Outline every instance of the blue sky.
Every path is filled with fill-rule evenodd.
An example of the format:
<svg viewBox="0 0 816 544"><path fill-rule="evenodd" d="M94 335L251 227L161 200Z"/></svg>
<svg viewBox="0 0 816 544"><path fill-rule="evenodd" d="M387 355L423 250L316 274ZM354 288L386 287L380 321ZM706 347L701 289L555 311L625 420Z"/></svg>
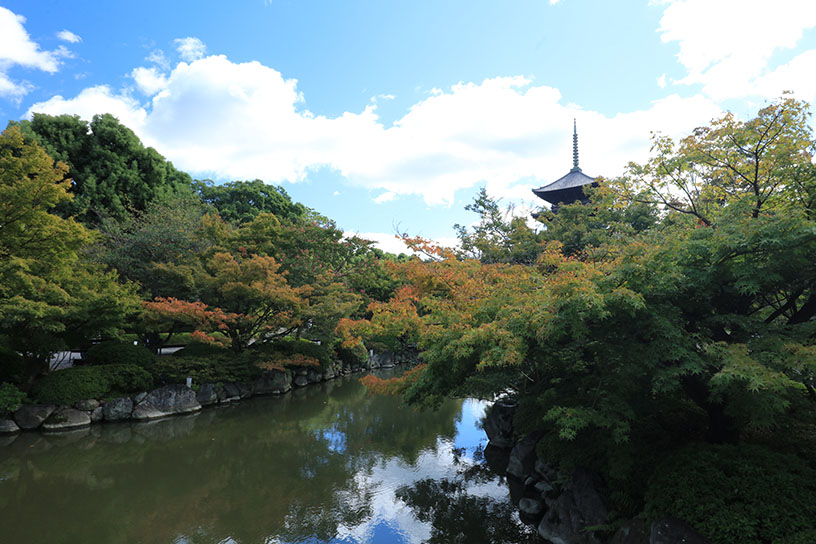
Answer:
<svg viewBox="0 0 816 544"><path fill-rule="evenodd" d="M0 116L16 120L36 112L77 114L85 118L110 111L143 139L192 176L220 181L258 178L283 185L294 198L335 219L344 230L365 234L392 249L394 228L449 242L453 223L469 223L476 218L463 209L482 185L524 213L536 203L529 190L558 178L569 170L572 118L578 118L582 168L590 175L615 176L629 160L645 160L652 130L679 137L728 109L745 118L786 89L811 102L816 96L816 5L812 0L524 1L372 1L247 0L242 2L168 1L119 2L0 0Z"/></svg>

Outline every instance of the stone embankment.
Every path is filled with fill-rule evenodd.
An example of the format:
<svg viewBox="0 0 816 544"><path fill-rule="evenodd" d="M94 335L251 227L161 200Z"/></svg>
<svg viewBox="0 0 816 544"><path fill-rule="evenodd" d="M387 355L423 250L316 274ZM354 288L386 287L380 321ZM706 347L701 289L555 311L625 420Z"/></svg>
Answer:
<svg viewBox="0 0 816 544"><path fill-rule="evenodd" d="M543 433L530 433L521 438L514 435L513 417L517 404L513 399L499 399L489 410L483 424L489 443L485 451L485 458L491 469L507 477L512 500L518 508L521 521L537 527L538 534L548 542L555 544L704 544L709 542L683 521L672 518L658 520L649 525L645 520L638 518L624 521L611 536L587 528L606 526L610 523L609 491L600 475L579 467L570 474L560 473L538 456L537 447Z"/></svg>
<svg viewBox="0 0 816 544"><path fill-rule="evenodd" d="M345 367L338 362L322 372L316 369L276 370L266 371L252 383L229 382L216 384L210 383L202 384L195 389L183 384L165 385L149 392L143 392L133 396L108 399L84 399L71 406L36 404L24 405L12 414L0 420L0 434L10 434L22 431L37 430L45 432L58 432L83 428L99 422L146 421L196 412L207 406L231 403L256 396L285 394L295 388L304 387L355 372L392 367L407 362L407 358L398 356L390 352L376 353L371 352L367 364Z"/></svg>

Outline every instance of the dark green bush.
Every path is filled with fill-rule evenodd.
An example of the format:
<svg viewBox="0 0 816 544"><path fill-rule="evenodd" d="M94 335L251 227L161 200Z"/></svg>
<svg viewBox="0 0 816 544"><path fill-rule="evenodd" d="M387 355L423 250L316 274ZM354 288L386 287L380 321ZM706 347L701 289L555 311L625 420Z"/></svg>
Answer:
<svg viewBox="0 0 816 544"><path fill-rule="evenodd" d="M687 447L667 459L657 467L650 479L646 499L646 514L653 519L668 516L675 516L689 523L715 544L728 544L738 542L782 542L797 541L816 530L816 471L796 455L775 452L759 446L745 445L738 446L698 444Z"/></svg>
<svg viewBox="0 0 816 544"><path fill-rule="evenodd" d="M25 370L25 363L23 357L17 353L0 345L0 382L19 383L24 380Z"/></svg>
<svg viewBox="0 0 816 544"><path fill-rule="evenodd" d="M39 402L55 404L73 404L79 400L91 398L98 399L106 398L123 394L140 392L151 389L153 385L153 377L144 369L134 365L103 365L95 366L75 367L57 371L45 376L34 388L34 398Z"/></svg>
<svg viewBox="0 0 816 544"><path fill-rule="evenodd" d="M148 367L155 361L155 355L148 350L147 348L129 343L117 341L108 341L93 346L89 349L83 358L83 362L89 365L109 365L113 364L122 365L135 365L144 368Z"/></svg>
<svg viewBox="0 0 816 544"><path fill-rule="evenodd" d="M262 371L255 363L253 354L247 352L236 354L230 350L204 344L194 343L175 353L170 357L159 357L151 370L157 381L163 383L184 383L187 377L191 377L196 384L213 383L236 382L249 383L258 377Z"/></svg>
<svg viewBox="0 0 816 544"><path fill-rule="evenodd" d="M6 414L14 411L18 409L26 399L26 394L10 383L0 383L0 417L2 417Z"/></svg>
<svg viewBox="0 0 816 544"><path fill-rule="evenodd" d="M214 345L196 342L187 345L183 348L173 353L172 356L177 357L197 357L218 356L227 354L232 352L228 349Z"/></svg>

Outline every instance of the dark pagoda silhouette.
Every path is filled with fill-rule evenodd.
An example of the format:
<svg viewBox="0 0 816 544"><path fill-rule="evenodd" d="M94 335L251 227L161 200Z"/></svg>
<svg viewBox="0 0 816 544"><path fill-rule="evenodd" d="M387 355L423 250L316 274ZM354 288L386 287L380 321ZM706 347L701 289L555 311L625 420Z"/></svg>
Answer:
<svg viewBox="0 0 816 544"><path fill-rule="evenodd" d="M574 120L573 149L573 167L567 174L555 181L547 185L531 190L535 195L551 204L551 211L556 214L561 204L570 204L579 201L586 204L588 200L584 192L584 187L595 184L594 178L590 177L583 173L579 166L578 153L578 146L577 127Z"/></svg>

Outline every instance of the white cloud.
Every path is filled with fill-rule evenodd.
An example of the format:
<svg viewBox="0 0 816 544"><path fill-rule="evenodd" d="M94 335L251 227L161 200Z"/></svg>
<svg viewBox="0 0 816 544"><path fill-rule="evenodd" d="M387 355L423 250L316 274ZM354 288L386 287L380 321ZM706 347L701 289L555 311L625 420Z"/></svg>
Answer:
<svg viewBox="0 0 816 544"><path fill-rule="evenodd" d="M183 60L190 62L200 59L206 54L206 46L201 40L195 37L186 37L174 40L174 42L180 55Z"/></svg>
<svg viewBox="0 0 816 544"><path fill-rule="evenodd" d="M69 58L74 55L62 45L53 51L43 51L36 42L32 41L28 33L23 26L26 21L25 17L16 14L6 8L0 7L0 97L8 97L17 102L34 87L30 83L13 81L7 73L10 68L17 66L41 70L52 74L58 70L61 58Z"/></svg>
<svg viewBox="0 0 816 544"><path fill-rule="evenodd" d="M666 74L664 72L657 80L657 85L661 88L665 88L667 84L666 78Z"/></svg>
<svg viewBox="0 0 816 544"><path fill-rule="evenodd" d="M159 71L158 67L152 67L148 68L142 67L138 67L131 72L131 76L134 80L139 90L148 96L152 96L156 94L167 87L167 77Z"/></svg>
<svg viewBox="0 0 816 544"><path fill-rule="evenodd" d="M397 197L396 193L388 191L381 194L374 199L375 202L379 204L387 202L392 201Z"/></svg>
<svg viewBox="0 0 816 544"><path fill-rule="evenodd" d="M807 30L816 27L816 3L811 0L777 0L771 5L765 0L669 0L660 3L667 6L660 22L661 39L665 42L676 42L679 46L678 60L688 71L687 76L675 82L679 84L702 84L704 93L716 100L743 97L757 91L756 80L765 74L772 56L777 51L793 48Z"/></svg>
<svg viewBox="0 0 816 544"><path fill-rule="evenodd" d="M144 59L156 65L165 71L170 71L170 62L162 50L154 50Z"/></svg>
<svg viewBox="0 0 816 544"><path fill-rule="evenodd" d="M26 82L15 82L10 79L0 70L0 97L6 97L18 104L25 95L33 89L32 85Z"/></svg>
<svg viewBox="0 0 816 544"><path fill-rule="evenodd" d="M56 34L58 39L72 43L78 43L82 41L81 37L66 29L64 29Z"/></svg>
<svg viewBox="0 0 816 544"><path fill-rule="evenodd" d="M380 122L374 105L332 118L316 115L304 108L305 98L297 91L297 82L257 62L233 63L223 56L212 56L189 63L180 63L166 76L145 67L131 72L142 92L155 92L148 106L105 86L87 89L71 100L59 96L31 107L29 112L70 113L89 118L95 113L111 112L179 167L197 176L221 179L263 179L274 183L303 180L313 169L328 167L341 173L351 184L379 193L379 201L406 195L421 195L429 205L452 205L456 191L486 184L489 194L517 200L532 200L531 188L557 179L571 167L571 133L573 116L578 118L582 168L590 175L617 175L629 160L646 160L650 144L650 131L661 130L671 135L682 135L719 114L720 109L707 98L669 96L640 111L607 116L563 103L558 89L534 85L523 77L490 78L480 83L463 83L435 93L417 103L390 127Z"/></svg>
<svg viewBox="0 0 816 544"><path fill-rule="evenodd" d="M6 8L0 7L0 67L7 68L13 65L19 65L52 73L58 71L59 63L57 56L52 52L41 50L39 45L31 40L23 25L26 21L25 17L15 14Z"/></svg>
<svg viewBox="0 0 816 544"><path fill-rule="evenodd" d="M145 120L147 116L146 112L136 100L126 94L116 94L105 84L84 89L80 94L71 99L66 99L58 94L47 101L35 104L27 112L26 117L30 117L33 112L53 115L66 114L77 115L84 119L89 120L96 114L109 113L115 116L124 124L139 134L143 131Z"/></svg>

